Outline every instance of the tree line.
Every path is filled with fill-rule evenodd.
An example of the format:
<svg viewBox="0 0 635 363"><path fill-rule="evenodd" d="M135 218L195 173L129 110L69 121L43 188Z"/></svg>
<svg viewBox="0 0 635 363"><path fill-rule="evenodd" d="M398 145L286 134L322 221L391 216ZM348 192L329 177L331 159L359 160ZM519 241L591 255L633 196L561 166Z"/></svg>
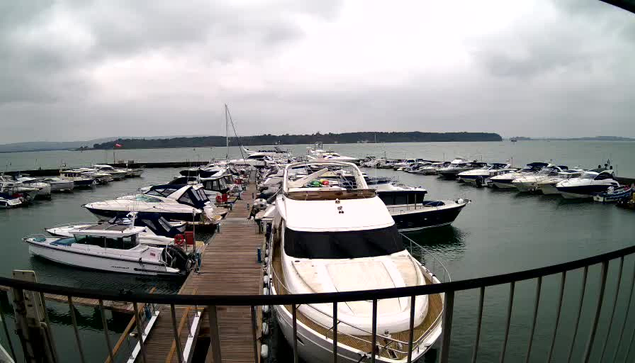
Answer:
<svg viewBox="0 0 635 363"><path fill-rule="evenodd" d="M419 142L470 142L493 141L502 141L502 137L496 133L474 132L452 132L444 133L422 132L368 132L334 133L323 134L319 133L292 135L288 134L280 135L265 134L254 136L230 137L230 145L269 145L312 144L316 142L321 142L327 144L368 142L370 143ZM94 149L113 149L117 143L124 149L176 148L185 147L217 147L226 145L226 136L203 136L201 137L180 137L157 139L119 139L112 141L92 145Z"/></svg>

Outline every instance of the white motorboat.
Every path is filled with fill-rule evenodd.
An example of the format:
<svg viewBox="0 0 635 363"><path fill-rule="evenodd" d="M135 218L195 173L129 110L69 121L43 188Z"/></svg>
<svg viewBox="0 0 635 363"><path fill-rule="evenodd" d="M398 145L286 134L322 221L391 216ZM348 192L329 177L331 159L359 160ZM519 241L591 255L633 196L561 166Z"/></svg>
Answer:
<svg viewBox="0 0 635 363"><path fill-rule="evenodd" d="M453 179L457 177L457 175L465 171L482 168L488 165L485 163L475 161L471 162L462 158L455 158L448 166L437 169L437 174L441 175L444 178L449 179Z"/></svg>
<svg viewBox="0 0 635 363"><path fill-rule="evenodd" d="M485 167L466 171L462 172L457 175L457 181L475 185L480 186L486 185L486 181L490 178L494 176L502 174L508 172L516 171L517 169L511 167L511 164L503 163L493 163Z"/></svg>
<svg viewBox="0 0 635 363"><path fill-rule="evenodd" d="M123 218L114 218L106 222L94 223L72 223L60 225L46 229L46 232L54 236L63 237L72 237L74 232L79 230L92 229L98 224L102 224L132 226L144 227L144 231L140 232L138 240L139 243L154 246L160 246L164 247L175 242L175 237L184 233L186 229L186 222L170 222L157 213L131 213Z"/></svg>
<svg viewBox="0 0 635 363"><path fill-rule="evenodd" d="M99 172L101 173L105 173L111 175L113 180L115 181L119 181L125 179L128 175L128 170L126 169L118 169L113 167L113 166L105 164L96 164L92 166L95 169Z"/></svg>
<svg viewBox="0 0 635 363"><path fill-rule="evenodd" d="M513 182L516 179L528 175L535 174L550 164L542 162L533 162L528 164L520 170L515 172L506 173L499 175L494 176L489 179L493 187L501 189L515 189Z"/></svg>
<svg viewBox="0 0 635 363"><path fill-rule="evenodd" d="M319 164L324 168L297 179L292 173L309 165L301 163L291 164L286 167L282 193L276 198L272 240L268 252L272 259L271 294L295 294L368 290L439 283L438 278L409 254L403 244L392 217L374 190L368 188L362 174L355 165L348 163L324 163ZM376 349L376 362L407 362L411 298L397 298L379 301L377 308L377 340L382 346L373 347L370 336L372 331L372 301L361 301L338 304L338 336L337 353L339 362L358 362L369 356L371 351ZM297 308L297 331L299 356L306 362L331 362L333 355L332 340L328 337L333 327L333 304L305 304ZM412 361L418 361L441 335L443 295L417 296L414 308ZM352 172L355 184L352 188L345 188L335 183L320 179L331 167L344 168ZM284 336L293 345L293 321L291 308L287 305L276 305L276 316Z"/></svg>
<svg viewBox="0 0 635 363"><path fill-rule="evenodd" d="M307 157L309 161L330 161L351 162L355 162L359 160L359 158L344 156L336 152L328 150L323 150L323 143L316 143L313 148L309 148L308 152Z"/></svg>
<svg viewBox="0 0 635 363"><path fill-rule="evenodd" d="M40 179L44 182L48 183L51 187L51 192L69 192L74 190L75 184L72 180L69 180L56 177L47 177Z"/></svg>
<svg viewBox="0 0 635 363"><path fill-rule="evenodd" d="M440 169L446 167L451 163L449 162L436 162L434 163L430 163L432 164L419 168L415 173L415 174L428 175L437 175L439 170Z"/></svg>
<svg viewBox="0 0 635 363"><path fill-rule="evenodd" d="M79 168L75 170L87 177L93 178L97 184L102 185L108 184L114 180L113 176L109 173L103 172L98 170L94 168Z"/></svg>
<svg viewBox="0 0 635 363"><path fill-rule="evenodd" d="M50 184L42 181L35 178L23 176L17 178L16 181L24 185L29 187L38 189L38 193L36 194L36 198L45 199L50 199L51 197L52 188Z"/></svg>
<svg viewBox="0 0 635 363"><path fill-rule="evenodd" d="M551 177L556 177L562 172L568 170L568 167L549 164L544 168L537 173L525 175L517 178L512 181L512 185L520 192L532 192L539 191L538 183Z"/></svg>
<svg viewBox="0 0 635 363"><path fill-rule="evenodd" d="M74 188L90 188L94 187L97 183L94 176L87 176L84 172L77 170L60 170L60 179L67 180L73 182Z"/></svg>
<svg viewBox="0 0 635 363"><path fill-rule="evenodd" d="M22 239L28 244L31 254L59 263L71 266L104 271L134 274L160 276L184 276L194 267L194 260L179 248L171 245L164 248L155 247L139 244L139 235L146 228L133 226L102 224L88 228L74 230L71 237L63 237L29 236Z"/></svg>
<svg viewBox="0 0 635 363"><path fill-rule="evenodd" d="M36 188L25 185L22 183L11 179L0 174L0 193L8 195L14 198L21 198L23 203L24 204L29 203L34 200L37 196L40 190Z"/></svg>
<svg viewBox="0 0 635 363"><path fill-rule="evenodd" d="M610 187L617 188L621 185L614 179L613 170L606 170L601 172L589 171L584 172L580 177L568 179L560 182L556 184L556 188L565 199L581 199L592 198L594 195L606 192Z"/></svg>
<svg viewBox="0 0 635 363"><path fill-rule="evenodd" d="M150 187L145 193L121 197L113 200L89 203L83 206L102 220L108 220L118 216L124 216L131 212L157 213L169 220L176 220L188 222L195 222L199 221L210 222L215 221L213 205L205 193L201 185L162 185Z"/></svg>
<svg viewBox="0 0 635 363"><path fill-rule="evenodd" d="M0 209L6 209L15 208L23 205L24 201L23 197L16 195L12 195L5 193L0 192Z"/></svg>
<svg viewBox="0 0 635 363"><path fill-rule="evenodd" d="M543 179L537 182L537 188L545 195L557 195L561 193L556 189L556 185L560 182L568 179L580 177L585 170L579 169L571 169L569 170L564 170L560 172L555 176L551 176Z"/></svg>

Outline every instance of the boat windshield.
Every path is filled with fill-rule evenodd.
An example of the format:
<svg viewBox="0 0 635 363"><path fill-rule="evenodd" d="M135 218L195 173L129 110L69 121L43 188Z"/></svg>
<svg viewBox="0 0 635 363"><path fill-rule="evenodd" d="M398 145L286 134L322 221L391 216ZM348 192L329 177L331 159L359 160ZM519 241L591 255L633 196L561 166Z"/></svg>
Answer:
<svg viewBox="0 0 635 363"><path fill-rule="evenodd" d="M83 244L93 245L98 246L105 248L127 250L133 248L137 245L137 235L134 235L121 238L109 238L101 236L75 236L74 243Z"/></svg>
<svg viewBox="0 0 635 363"><path fill-rule="evenodd" d="M161 203L162 201L161 199L147 195L143 194L140 194L135 197L135 201L145 202L152 203Z"/></svg>
<svg viewBox="0 0 635 363"><path fill-rule="evenodd" d="M284 248L287 255L297 258L324 259L343 259L384 256L405 250L401 239L395 225L385 228L369 230L337 232L311 232L295 231L288 228L285 229L285 241Z"/></svg>

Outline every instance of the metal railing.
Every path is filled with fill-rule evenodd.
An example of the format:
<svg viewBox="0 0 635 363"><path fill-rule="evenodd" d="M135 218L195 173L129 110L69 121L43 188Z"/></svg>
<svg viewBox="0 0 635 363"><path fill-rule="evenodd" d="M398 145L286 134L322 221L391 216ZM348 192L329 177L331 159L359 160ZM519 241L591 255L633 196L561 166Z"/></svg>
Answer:
<svg viewBox="0 0 635 363"><path fill-rule="evenodd" d="M459 293L469 291L478 292L478 309L470 314L476 317L473 349L471 361L476 363L483 339L482 326L484 318L484 297L489 288L508 288L508 296L504 314L504 323L497 327L502 334L499 361L504 362L509 356L510 333L519 328L511 323L514 304L522 301L530 303L532 320L528 330L524 359L529 362L535 349L537 317L542 306L543 282L547 277L556 277L559 281L557 303L548 307L556 314L549 323L553 331L540 348L549 352L542 361L571 361L578 354L582 362L589 362L593 356L599 356L601 361L615 361L621 355L628 362L635 336L635 326L630 325L633 288L635 281L635 263L631 277L623 277L627 258L635 253L635 245L615 251L569 262L517 272L427 285L366 291L287 295L177 295L121 292L73 288L0 277L0 286L11 289L16 327L26 324L24 301L38 297L44 306L44 315L39 317L39 328L46 332L40 337L51 349L28 345L34 338L24 335L34 330L19 330L17 335L12 333L7 324L8 315L0 311L7 349L16 359L19 351L31 361L36 357L54 357L61 349L56 348L53 331L57 328L49 322L45 303L45 294L67 295L75 344L74 350L79 351L81 361L85 361L86 346L81 342L84 338L78 326L74 303L80 299L96 299L102 318L104 342L108 349L108 355L112 361L122 361L116 357L104 312L109 301L126 302L132 305L138 355L136 361L146 362L145 340L138 337L152 336L152 330L147 328L152 315L144 314L145 306L157 305L149 311L167 311L162 315L171 321L178 362L188 361L192 355L183 354L187 348L181 341L181 334L175 312L175 306L195 307L185 319L189 334L195 340L191 327L194 318L198 317L199 328L209 329L210 349L216 362L222 361L222 349L220 338L223 334L218 324L218 308L224 306L249 307L251 312L251 326L254 348L254 362L259 354L257 336L259 312L272 311L271 306L292 305L293 325L292 349L295 357L299 355L297 316L299 306L314 304L333 304L333 336L337 337L337 304L359 301L372 301L372 330L370 338L372 346L377 347L382 334L377 327L378 301L383 299L406 298L414 299L418 296L437 294L445 295L439 360L444 363L449 361L453 350L451 342L457 305L461 303ZM565 307L563 303L568 278L574 270L582 269L579 304ZM536 282L533 297L518 298L518 285L524 281ZM566 326L573 330L573 337L564 343L556 337ZM576 350L576 339L581 338L584 324L588 324L584 347ZM374 349L360 361L383 360ZM562 318L563 311L571 311L576 317L568 321ZM614 293L606 297L608 283L616 286ZM333 361L342 356L333 344ZM566 359L556 358L555 351L560 347ZM598 335L598 325L603 325L606 335ZM608 347L609 336L620 337L611 341L612 352ZM620 319L616 319L616 308L623 307L619 314ZM433 260L428 253L423 256L429 263ZM413 342L411 338L407 352L412 352ZM412 338L413 320L410 320L410 332ZM52 361L65 361L64 357L58 357ZM593 276L595 270L599 270L599 276ZM413 316L414 304L409 314ZM414 243L410 248L417 249Z"/></svg>

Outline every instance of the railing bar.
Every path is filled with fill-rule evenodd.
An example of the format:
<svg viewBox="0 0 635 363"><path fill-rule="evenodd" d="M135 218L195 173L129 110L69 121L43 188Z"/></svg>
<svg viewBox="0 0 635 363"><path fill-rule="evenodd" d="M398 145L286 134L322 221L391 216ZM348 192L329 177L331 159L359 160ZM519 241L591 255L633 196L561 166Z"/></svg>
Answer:
<svg viewBox="0 0 635 363"><path fill-rule="evenodd" d="M509 300L507 310L507 315L505 331L502 350L500 356L500 362L502 363L504 362L507 346L509 335L510 326L512 314L513 305L515 289L515 282L510 282L510 289Z"/></svg>
<svg viewBox="0 0 635 363"><path fill-rule="evenodd" d="M624 334L628 319L632 300L635 283L635 262L634 260L632 279L631 278L630 290L628 296L628 300L624 317L624 323L621 330L617 345L612 361L614 362L616 361Z"/></svg>
<svg viewBox="0 0 635 363"><path fill-rule="evenodd" d="M626 363L628 362L628 358L630 354L631 348L635 340L635 328L631 336L630 342L628 346L626 354L624 359L624 363Z"/></svg>
<svg viewBox="0 0 635 363"><path fill-rule="evenodd" d="M586 288L586 284L588 275L588 266L584 267L583 279L581 289L580 305L579 306L578 312L574 329L574 333L567 358L567 362L571 362L571 358L575 344L576 339L578 331L580 319L583 308L584 301Z"/></svg>
<svg viewBox="0 0 635 363"><path fill-rule="evenodd" d="M138 305L135 301L133 304L136 323L137 334L139 335L139 341L142 360L144 363L147 361L144 343L143 330L141 319L139 313Z"/></svg>
<svg viewBox="0 0 635 363"><path fill-rule="evenodd" d="M371 363L375 363L376 361L376 356L377 334L377 315L378 303L377 299L373 299L372 302L372 333L371 356Z"/></svg>
<svg viewBox="0 0 635 363"><path fill-rule="evenodd" d="M7 338L9 345L12 357L15 363L17 360L15 352L9 332L6 321L6 318L3 310L0 304L0 318L2 321L4 332ZM6 297L6 292L5 295Z"/></svg>
<svg viewBox="0 0 635 363"><path fill-rule="evenodd" d="M600 279L601 281L600 290L598 294L597 306L591 329L589 337L586 346L583 360L585 363L589 361L591 353L594 340L596 335L603 304L603 300L605 291L609 263L610 262L606 261L602 263L601 275Z"/></svg>
<svg viewBox="0 0 635 363"><path fill-rule="evenodd" d="M298 363L299 361L299 356L297 342L297 308L296 304L292 304L292 312L293 334L293 345L294 363Z"/></svg>
<svg viewBox="0 0 635 363"><path fill-rule="evenodd" d="M412 294L410 301L410 308L409 335L408 346L407 359L407 363L411 363L412 361L413 342L414 338L414 326L415 314L416 300L416 296Z"/></svg>
<svg viewBox="0 0 635 363"><path fill-rule="evenodd" d="M102 299L97 300L99 303L100 313L102 320L103 330L104 328L105 339L110 359L111 362L115 362L113 354L112 347L109 335L108 326Z"/></svg>
<svg viewBox="0 0 635 363"><path fill-rule="evenodd" d="M57 353L57 350L54 338L51 324L49 318L47 309L45 296L43 292L39 292L41 302L44 312L44 319L47 327L46 332L46 336L49 342L50 354L54 357L55 361L59 360Z"/></svg>
<svg viewBox="0 0 635 363"><path fill-rule="evenodd" d="M334 301L333 306L333 359L333 363L337 363L338 359L338 303Z"/></svg>
<svg viewBox="0 0 635 363"><path fill-rule="evenodd" d="M604 361L604 357L608 340L610 335L617 306L622 278L624 261L624 257L621 257L619 266L618 271L619 271L618 278L616 286L616 290L610 319L606 335L604 342L602 346L600 361Z"/></svg>
<svg viewBox="0 0 635 363"><path fill-rule="evenodd" d="M85 359L79 333L78 328L74 305L71 296L67 296L72 325L73 325L74 332L81 363L85 362Z"/></svg>
<svg viewBox="0 0 635 363"><path fill-rule="evenodd" d="M178 356L178 361L179 363L183 363L183 354L181 346L181 343L179 335L179 329L177 328L176 317L175 306L174 304L170 304L171 315L172 325L177 354Z"/></svg>
<svg viewBox="0 0 635 363"><path fill-rule="evenodd" d="M537 319L539 308L540 297L541 295L542 277L537 278L536 294L532 324L530 332L529 341L526 358L525 363L529 363L530 359L533 341Z"/></svg>
<svg viewBox="0 0 635 363"><path fill-rule="evenodd" d="M453 314L454 298L454 291L451 290L445 293L444 309L443 314L444 314L442 324L442 339L441 354L440 363L447 363L449 359L449 354L451 339L451 334Z"/></svg>
<svg viewBox="0 0 635 363"><path fill-rule="evenodd" d="M477 327L475 339L475 343L471 362L474 363L477 361L478 350L480 341L481 330L482 324L482 320L484 304L484 299L485 287L481 287L479 294L479 303L477 321Z"/></svg>
<svg viewBox="0 0 635 363"><path fill-rule="evenodd" d="M213 359L213 363L222 363L222 359L219 328L218 324L217 307L214 305L209 305L207 309L208 309L208 315L210 330L210 349L212 349Z"/></svg>
<svg viewBox="0 0 635 363"><path fill-rule="evenodd" d="M550 363L552 358L556 340L562 308L566 282L566 271L562 273L561 278L560 291L558 301L558 305L556 315L556 319L551 343L548 357L547 362Z"/></svg>
<svg viewBox="0 0 635 363"><path fill-rule="evenodd" d="M251 318L252 338L253 342L254 358L254 362L257 363L259 362L258 346L257 333L257 313L256 306L251 306L250 311L251 309Z"/></svg>

